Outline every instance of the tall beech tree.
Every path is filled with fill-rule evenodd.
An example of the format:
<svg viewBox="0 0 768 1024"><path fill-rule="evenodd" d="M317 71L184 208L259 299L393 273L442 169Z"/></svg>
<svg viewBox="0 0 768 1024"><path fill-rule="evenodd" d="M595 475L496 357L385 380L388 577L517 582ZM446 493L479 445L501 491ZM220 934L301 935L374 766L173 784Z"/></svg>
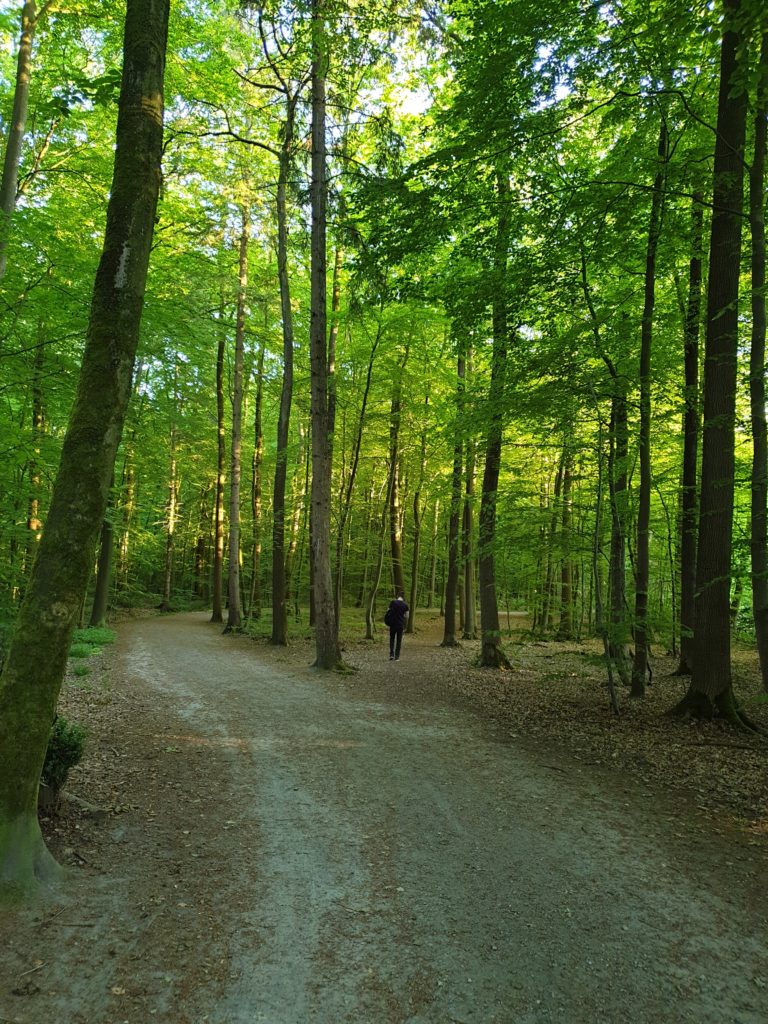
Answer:
<svg viewBox="0 0 768 1024"><path fill-rule="evenodd" d="M33 61L33 47L36 30L41 20L52 6L54 0L43 3L39 8L35 0L27 0L22 4L21 17L21 27L18 52L13 106L4 155L2 175L0 179L0 281L4 277L7 264L7 250L13 214L16 207L23 139L25 135Z"/></svg>
<svg viewBox="0 0 768 1024"><path fill-rule="evenodd" d="M730 592L735 457L734 452L738 335L738 305L743 209L744 157L747 99L739 74L739 55L744 41L740 25L741 0L724 0L724 20L720 59L720 77L716 129L705 340L700 521L698 534L693 674L689 689L675 711L698 716L721 715L734 722L746 724L733 693L730 653L731 649Z"/></svg>
<svg viewBox="0 0 768 1024"><path fill-rule="evenodd" d="M503 426L504 422L503 407L509 332L509 283L510 199L511 191L508 170L504 167L498 167L495 174L498 209L494 251L492 317L493 336L491 377L488 399L489 417L479 519L479 577L481 632L481 648L480 663L485 667L510 667L502 648L496 584L496 559L495 555L498 488L501 464Z"/></svg>
<svg viewBox="0 0 768 1024"><path fill-rule="evenodd" d="M703 194L697 193L693 196L691 219L691 253L689 261L688 290L685 306L684 339L684 379L683 456L680 505L680 659L677 674L690 675L693 663L695 607L697 514L698 507L697 478L698 443L700 426L699 405L699 342L701 311L703 225Z"/></svg>
<svg viewBox="0 0 768 1024"><path fill-rule="evenodd" d="M216 623L223 623L223 574L225 531L226 442L225 401L225 383L224 379L226 344L225 311L223 297L219 309L219 327L217 339L215 388L216 398L217 449L214 521L212 595L212 609L211 622Z"/></svg>
<svg viewBox="0 0 768 1024"><path fill-rule="evenodd" d="M444 628L441 646L448 647L458 646L456 614L456 605L459 587L460 565L460 524L462 495L463 431L462 416L464 409L465 378L466 370L465 353L459 341L460 348L457 358L457 380L456 419L454 424L453 469L451 479L451 492L448 525L448 535L447 570L444 597Z"/></svg>
<svg viewBox="0 0 768 1024"><path fill-rule="evenodd" d="M316 666L321 669L333 669L340 663L341 657L334 609L330 531L333 434L329 429L330 421L329 395L334 391L330 384L327 339L327 304L326 283L327 263L326 240L327 231L326 124L325 82L328 58L324 0L312 0L312 60L311 83L312 119L311 132L312 151L311 200L311 306L310 339L312 442L311 538L315 622Z"/></svg>
<svg viewBox="0 0 768 1024"><path fill-rule="evenodd" d="M41 542L0 679L0 896L13 899L56 877L58 870L42 839L37 818L38 786L73 629L92 567L93 552L107 506L109 488L130 394L159 189L163 126L163 87L170 0L128 0L125 19L123 59L113 176L103 250L96 277L79 382Z"/></svg>
<svg viewBox="0 0 768 1024"><path fill-rule="evenodd" d="M637 538L635 572L635 609L634 626L635 654L632 672L631 696L636 698L644 696L648 666L648 604L650 541L650 511L652 478L651 453L651 365L654 312L656 300L656 273L657 253L662 226L664 187L667 170L669 140L667 127L663 113L658 144L658 166L653 187L646 251L639 374L640 392L640 420L639 441L640 485L638 489Z"/></svg>
<svg viewBox="0 0 768 1024"><path fill-rule="evenodd" d="M240 587L241 541L240 507L242 468L242 426L244 393L244 354L247 308L248 268L248 246L250 235L250 206L244 200L241 206L235 336L235 346L232 376L232 418L230 464L229 541L228 550L228 610L226 631L238 630L242 624L242 607Z"/></svg>

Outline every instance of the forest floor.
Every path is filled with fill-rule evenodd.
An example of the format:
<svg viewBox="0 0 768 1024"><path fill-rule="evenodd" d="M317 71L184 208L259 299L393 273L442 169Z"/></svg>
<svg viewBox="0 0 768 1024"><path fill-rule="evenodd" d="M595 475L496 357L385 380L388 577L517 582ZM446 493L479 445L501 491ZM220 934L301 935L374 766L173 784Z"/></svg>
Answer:
<svg viewBox="0 0 768 1024"><path fill-rule="evenodd" d="M711 725L688 725L662 715L686 689L669 659L654 659L654 682L644 702L631 702L621 692L622 717L611 716L596 647L534 642L521 631L509 646L514 670L500 674L476 669L477 644L440 648L440 620L420 617L417 635L405 637L401 661L389 663L384 643L346 642L350 674L319 674L308 667L313 651L303 639L282 650L244 636L227 636L197 613L124 622L88 677L67 679L60 710L89 729L88 756L71 774L68 791L93 806L71 803L43 825L49 844L68 869L66 883L38 903L0 919L0 1023L31 1024L534 1024L763 1024L768 1017L768 901L764 883L768 842L768 781L766 743ZM752 655L736 658L738 692L749 699L758 689ZM752 716L768 726L768 705L753 703Z"/></svg>

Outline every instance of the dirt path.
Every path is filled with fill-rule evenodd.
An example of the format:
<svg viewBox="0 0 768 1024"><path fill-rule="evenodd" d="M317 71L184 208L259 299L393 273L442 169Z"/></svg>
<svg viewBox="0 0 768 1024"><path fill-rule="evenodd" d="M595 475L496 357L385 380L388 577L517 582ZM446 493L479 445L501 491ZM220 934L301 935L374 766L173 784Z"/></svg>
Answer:
<svg viewBox="0 0 768 1024"><path fill-rule="evenodd" d="M125 786L112 796L123 813L107 817L98 839L61 853L80 865L65 895L0 925L0 1020L34 1024L343 1024L546 1024L660 1024L762 1024L768 1017L768 908L754 853L716 838L688 838L649 789L633 798L567 761L496 739L467 711L410 700L376 699L375 690L348 680L274 666L245 638L224 638L198 614L125 623L115 655L115 688L130 695L129 711L115 720L97 753ZM405 695L417 681L406 648L403 661L391 666Z"/></svg>

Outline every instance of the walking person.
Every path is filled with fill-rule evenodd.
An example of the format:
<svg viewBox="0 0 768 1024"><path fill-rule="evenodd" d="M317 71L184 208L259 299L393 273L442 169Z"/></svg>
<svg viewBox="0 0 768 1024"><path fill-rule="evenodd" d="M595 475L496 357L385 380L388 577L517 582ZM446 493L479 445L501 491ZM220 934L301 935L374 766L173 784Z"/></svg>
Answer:
<svg viewBox="0 0 768 1024"><path fill-rule="evenodd" d="M390 660L399 660L403 633L407 619L409 608L402 593L397 593L396 598L390 602L384 621L389 626L390 638Z"/></svg>

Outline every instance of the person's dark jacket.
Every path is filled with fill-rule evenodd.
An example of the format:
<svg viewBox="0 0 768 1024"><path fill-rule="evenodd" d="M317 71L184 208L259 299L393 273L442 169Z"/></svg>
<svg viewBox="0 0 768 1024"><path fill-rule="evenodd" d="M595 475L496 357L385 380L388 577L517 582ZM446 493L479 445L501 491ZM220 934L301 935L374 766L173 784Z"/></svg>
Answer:
<svg viewBox="0 0 768 1024"><path fill-rule="evenodd" d="M404 628L409 607L403 598L398 598L390 602L389 609L389 628L393 630L401 630Z"/></svg>

